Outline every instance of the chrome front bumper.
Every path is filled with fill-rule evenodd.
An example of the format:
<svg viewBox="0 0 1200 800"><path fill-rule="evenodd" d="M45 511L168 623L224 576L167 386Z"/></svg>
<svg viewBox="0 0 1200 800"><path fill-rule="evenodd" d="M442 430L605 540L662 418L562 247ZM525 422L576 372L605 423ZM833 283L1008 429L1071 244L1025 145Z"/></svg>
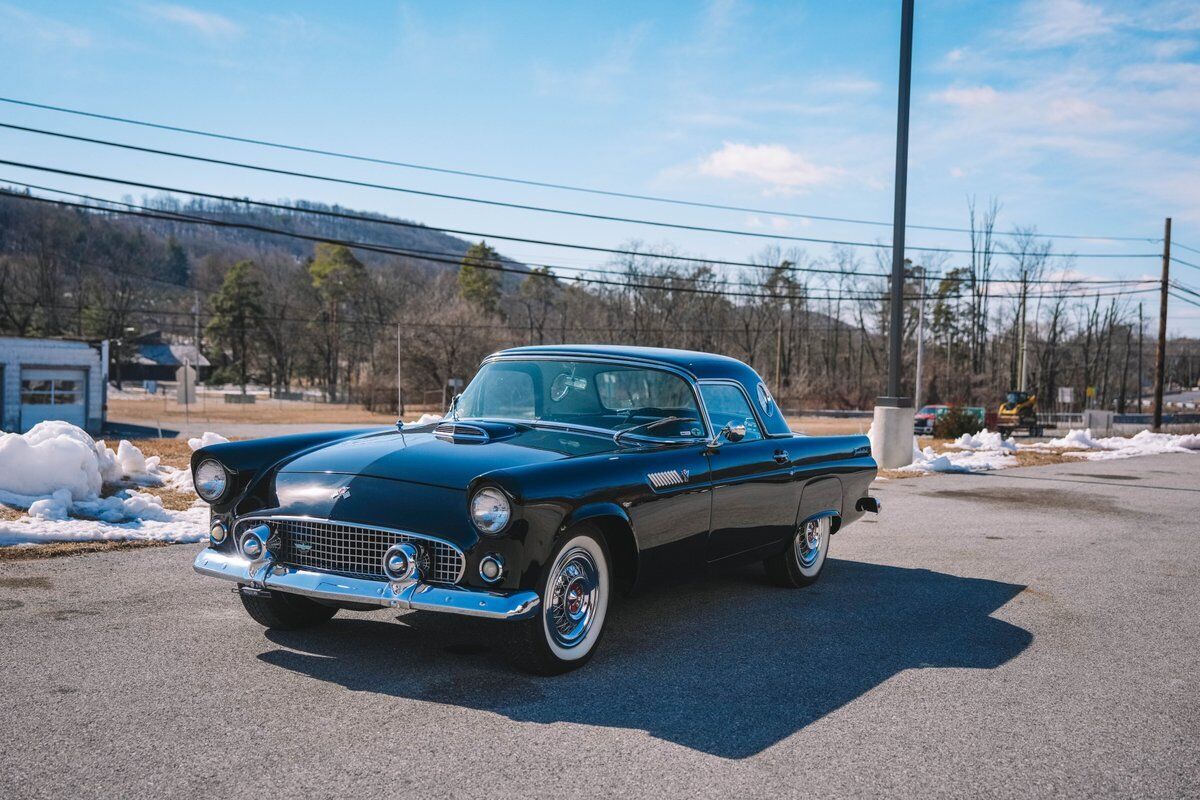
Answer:
<svg viewBox="0 0 1200 800"><path fill-rule="evenodd" d="M197 555L193 567L197 573L232 581L255 588L291 593L326 600L377 605L384 607L444 612L492 619L511 620L524 619L535 615L540 601L536 592L524 591L507 594L463 587L434 585L415 580L405 582L369 580L301 569L264 560L251 561L242 556L206 548Z"/></svg>

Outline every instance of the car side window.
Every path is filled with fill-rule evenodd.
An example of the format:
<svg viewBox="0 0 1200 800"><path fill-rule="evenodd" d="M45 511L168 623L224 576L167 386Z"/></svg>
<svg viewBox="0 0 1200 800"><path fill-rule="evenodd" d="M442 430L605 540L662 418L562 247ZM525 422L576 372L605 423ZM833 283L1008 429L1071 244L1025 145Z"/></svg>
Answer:
<svg viewBox="0 0 1200 800"><path fill-rule="evenodd" d="M747 399L744 394L738 387L727 384L700 384L700 391L715 432L719 431L727 424L745 424L746 434L742 441L750 441L762 439L763 435Z"/></svg>

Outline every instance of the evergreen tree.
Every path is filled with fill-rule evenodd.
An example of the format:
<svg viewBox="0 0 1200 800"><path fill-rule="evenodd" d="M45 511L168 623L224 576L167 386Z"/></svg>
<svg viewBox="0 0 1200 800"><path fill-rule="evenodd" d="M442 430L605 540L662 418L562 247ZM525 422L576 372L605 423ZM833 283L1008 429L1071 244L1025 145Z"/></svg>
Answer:
<svg viewBox="0 0 1200 800"><path fill-rule="evenodd" d="M207 327L208 336L217 347L230 352L233 365L236 369L242 393L246 393L249 365L253 353L257 348L257 333L258 321L262 314L262 291L253 262L246 260L237 262L225 275L222 285L211 301L212 319Z"/></svg>
<svg viewBox="0 0 1200 800"><path fill-rule="evenodd" d="M182 286L187 285L189 274L189 264L187 254L184 248L172 235L167 242L167 250L164 262L164 280Z"/></svg>
<svg viewBox="0 0 1200 800"><path fill-rule="evenodd" d="M490 315L498 310L500 297L500 273L497 268L501 266L498 253L484 242L471 245L462 260L458 276L459 293L464 299Z"/></svg>
<svg viewBox="0 0 1200 800"><path fill-rule="evenodd" d="M331 401L336 399L341 353L341 329L344 313L343 307L358 293L367 282L369 277L365 267L347 246L320 242L316 247L313 261L309 264L309 273L325 307L323 323L326 391Z"/></svg>

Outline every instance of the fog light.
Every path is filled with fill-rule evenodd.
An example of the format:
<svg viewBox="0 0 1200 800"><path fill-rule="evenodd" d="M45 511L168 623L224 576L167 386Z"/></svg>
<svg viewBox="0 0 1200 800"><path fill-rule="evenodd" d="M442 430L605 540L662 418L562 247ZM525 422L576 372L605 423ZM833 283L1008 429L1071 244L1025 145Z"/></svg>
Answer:
<svg viewBox="0 0 1200 800"><path fill-rule="evenodd" d="M243 556L251 560L257 560L267 554L267 540L271 534L270 528L264 523L251 528L241 535L239 542L239 548Z"/></svg>
<svg viewBox="0 0 1200 800"><path fill-rule="evenodd" d="M388 578L394 581L404 581L412 579L416 576L419 553L414 545L407 543L403 543L392 546L385 554L383 560L383 571Z"/></svg>
<svg viewBox="0 0 1200 800"><path fill-rule="evenodd" d="M486 582L491 583L495 583L501 580L504 574L504 562L502 556L495 554L487 554L480 560L479 569L480 577Z"/></svg>
<svg viewBox="0 0 1200 800"><path fill-rule="evenodd" d="M221 521L215 521L210 528L210 543L215 546L222 544L226 540L228 532L226 527Z"/></svg>

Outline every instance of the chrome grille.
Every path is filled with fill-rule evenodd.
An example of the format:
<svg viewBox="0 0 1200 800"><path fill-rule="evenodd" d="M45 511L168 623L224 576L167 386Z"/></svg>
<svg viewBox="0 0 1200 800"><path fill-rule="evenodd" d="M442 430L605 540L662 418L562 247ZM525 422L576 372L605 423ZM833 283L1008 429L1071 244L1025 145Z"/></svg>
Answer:
<svg viewBox="0 0 1200 800"><path fill-rule="evenodd" d="M373 527L320 520L275 517L243 519L239 524L257 524L265 521L283 541L277 562L306 569L368 579L387 580L382 568L383 555L392 545L407 542L416 546L420 554L418 561L422 578L431 582L453 584L461 578L465 567L465 558L462 552L449 543L412 534Z"/></svg>

